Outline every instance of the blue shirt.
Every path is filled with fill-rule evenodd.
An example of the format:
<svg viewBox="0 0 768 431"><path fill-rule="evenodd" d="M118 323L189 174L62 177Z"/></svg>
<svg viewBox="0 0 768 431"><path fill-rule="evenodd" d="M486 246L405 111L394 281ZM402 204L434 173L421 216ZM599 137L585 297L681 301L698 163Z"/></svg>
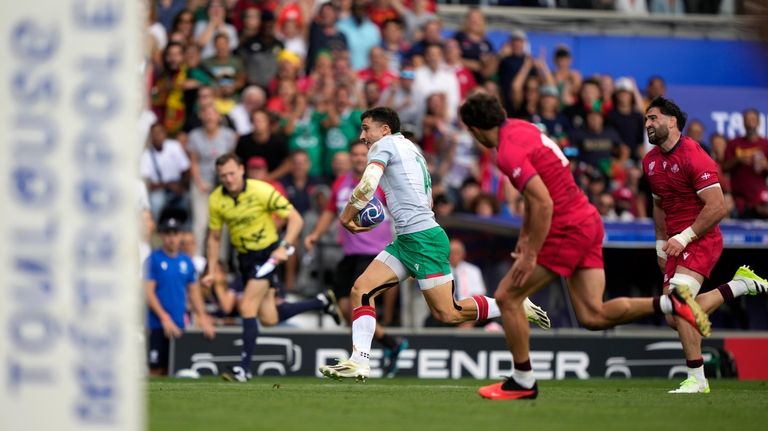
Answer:
<svg viewBox="0 0 768 431"><path fill-rule="evenodd" d="M195 267L191 259L183 253L179 253L174 257L170 257L161 249L157 249L147 258L145 279L155 281L156 283L155 293L161 305L179 328L184 328L184 314L186 310L187 296L187 286L196 281ZM150 329L161 329L162 325L157 315L150 309L148 313L148 324Z"/></svg>
<svg viewBox="0 0 768 431"><path fill-rule="evenodd" d="M350 57L350 63L353 70L357 71L365 68L370 65L369 53L370 49L381 44L381 36L379 28L367 18L358 26L355 20L351 16L336 22L336 29L341 33L345 35L349 49Z"/></svg>

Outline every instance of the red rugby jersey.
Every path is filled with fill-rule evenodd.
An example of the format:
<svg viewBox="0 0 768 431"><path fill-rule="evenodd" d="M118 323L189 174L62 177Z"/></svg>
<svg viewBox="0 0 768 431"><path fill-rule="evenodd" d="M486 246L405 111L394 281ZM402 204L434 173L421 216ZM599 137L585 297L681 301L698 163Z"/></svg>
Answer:
<svg viewBox="0 0 768 431"><path fill-rule="evenodd" d="M668 152L663 152L660 147L655 147L646 154L643 160L643 170L649 181L653 194L661 199L661 208L665 211L667 235L671 236L681 232L688 227L692 225L704 205L703 201L698 197L698 192L709 187L719 187L719 182L717 165L696 141L683 135L676 145ZM710 232L719 232L719 227L715 226Z"/></svg>
<svg viewBox="0 0 768 431"><path fill-rule="evenodd" d="M570 169L570 163L557 144L544 134L534 125L526 121L508 118L500 128L497 163L502 172L508 176L516 189L522 192L527 184L534 176L539 175L547 188L553 202L553 213L552 230L564 225L573 225L594 214L596 210L589 202L583 192L576 184Z"/></svg>

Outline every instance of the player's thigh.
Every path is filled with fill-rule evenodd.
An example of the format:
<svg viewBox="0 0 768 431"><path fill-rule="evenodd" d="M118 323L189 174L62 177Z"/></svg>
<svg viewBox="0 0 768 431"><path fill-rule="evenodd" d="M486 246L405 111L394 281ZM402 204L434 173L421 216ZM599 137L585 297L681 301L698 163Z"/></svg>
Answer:
<svg viewBox="0 0 768 431"><path fill-rule="evenodd" d="M533 272L524 285L520 286L513 286L512 269L508 270L497 286L495 298L500 305L507 302L514 303L521 302L523 299L532 295L552 282L558 276L554 272L540 265L536 265Z"/></svg>
<svg viewBox="0 0 768 431"><path fill-rule="evenodd" d="M383 292L382 286L397 283L399 279L398 275L386 264L379 260L373 260L360 277L357 278L354 284L353 292L359 294L374 294L370 297L372 298Z"/></svg>
<svg viewBox="0 0 768 431"><path fill-rule="evenodd" d="M250 279L246 284L243 294L240 300L240 314L244 317L251 317L255 316L263 300L269 289L269 284L268 280L262 279Z"/></svg>
<svg viewBox="0 0 768 431"><path fill-rule="evenodd" d="M448 314L456 311L455 307L455 303L453 295L453 282L448 282L422 291L422 293L428 306L433 314Z"/></svg>
<svg viewBox="0 0 768 431"><path fill-rule="evenodd" d="M603 268L585 268L576 270L571 276L567 278L567 284L574 310L577 316L583 316L596 315L600 313L602 307L605 288L605 274Z"/></svg>
<svg viewBox="0 0 768 431"><path fill-rule="evenodd" d="M258 313L259 321L266 326L272 326L277 324L279 320L276 301L276 288L269 288L268 291L261 302Z"/></svg>

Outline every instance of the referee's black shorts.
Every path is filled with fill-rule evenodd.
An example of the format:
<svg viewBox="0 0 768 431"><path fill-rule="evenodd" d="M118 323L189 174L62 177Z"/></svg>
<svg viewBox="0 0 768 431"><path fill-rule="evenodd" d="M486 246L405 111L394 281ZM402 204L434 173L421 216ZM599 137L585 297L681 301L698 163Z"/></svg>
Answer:
<svg viewBox="0 0 768 431"><path fill-rule="evenodd" d="M277 271L274 270L261 277L256 276L260 267L268 261L272 252L279 246L279 242L277 241L260 250L250 250L245 253L238 253L238 265L242 283L238 286L240 290L236 289L240 292L245 289L248 281L252 279L261 279L270 281L270 287L276 287L280 284L277 275Z"/></svg>

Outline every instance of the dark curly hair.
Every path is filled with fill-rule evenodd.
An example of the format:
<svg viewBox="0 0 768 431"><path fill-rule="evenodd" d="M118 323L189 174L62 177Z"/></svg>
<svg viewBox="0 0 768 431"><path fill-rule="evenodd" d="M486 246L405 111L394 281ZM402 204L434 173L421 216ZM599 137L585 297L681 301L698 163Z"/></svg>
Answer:
<svg viewBox="0 0 768 431"><path fill-rule="evenodd" d="M646 110L646 114L651 108L658 108L661 113L668 116L674 116L677 120L677 127L681 132L684 128L687 120L687 114L681 110L679 106L671 100L663 97L664 96L659 96L653 99Z"/></svg>

